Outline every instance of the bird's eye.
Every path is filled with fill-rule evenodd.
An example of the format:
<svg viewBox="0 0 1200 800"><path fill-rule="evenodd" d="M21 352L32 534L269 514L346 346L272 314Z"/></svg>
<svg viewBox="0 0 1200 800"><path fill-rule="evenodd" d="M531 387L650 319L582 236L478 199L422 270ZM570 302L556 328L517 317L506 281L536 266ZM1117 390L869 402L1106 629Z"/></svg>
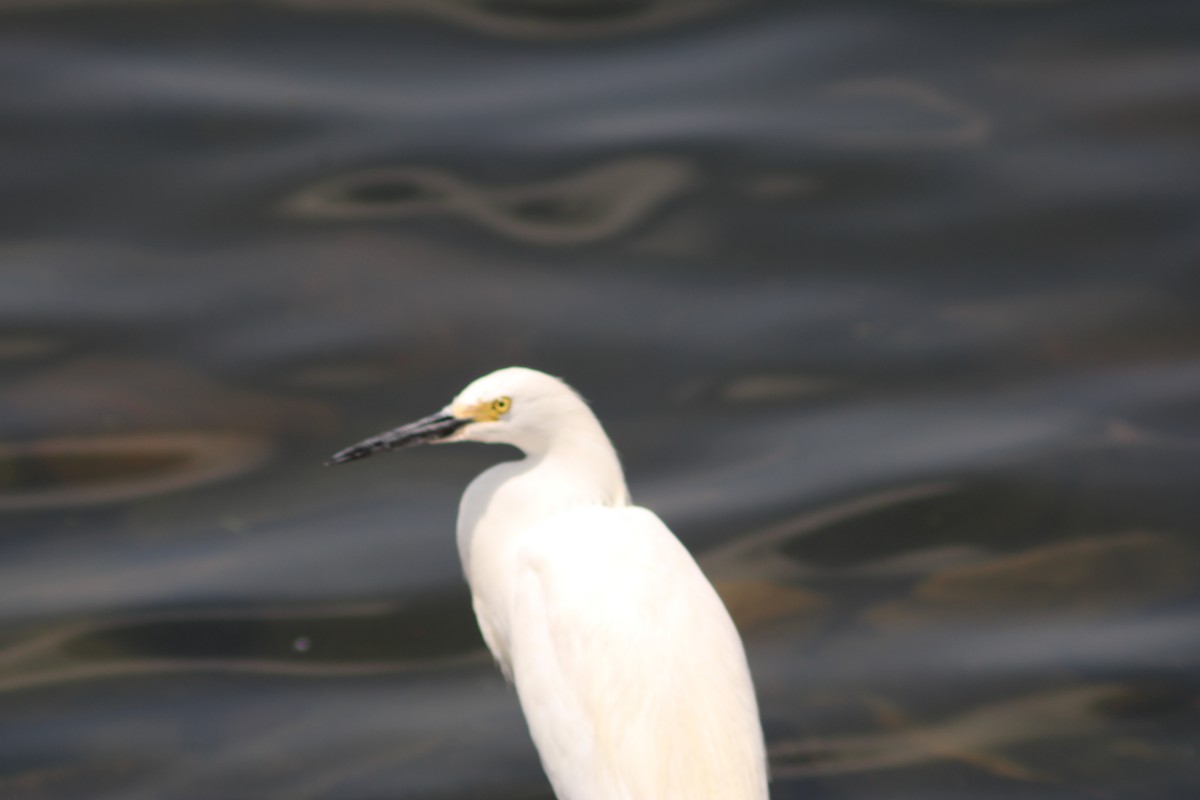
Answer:
<svg viewBox="0 0 1200 800"><path fill-rule="evenodd" d="M509 411L511 407L511 399L506 396L495 399L492 403L492 410L498 414L503 414Z"/></svg>

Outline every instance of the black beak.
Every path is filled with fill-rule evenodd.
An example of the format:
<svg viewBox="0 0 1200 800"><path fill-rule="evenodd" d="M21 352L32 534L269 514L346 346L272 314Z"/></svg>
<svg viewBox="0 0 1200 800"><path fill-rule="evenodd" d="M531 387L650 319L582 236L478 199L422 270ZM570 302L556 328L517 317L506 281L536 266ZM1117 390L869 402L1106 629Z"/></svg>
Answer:
<svg viewBox="0 0 1200 800"><path fill-rule="evenodd" d="M333 455L325 465L339 464L359 459L384 451L442 441L471 421L440 412L423 419L364 440Z"/></svg>

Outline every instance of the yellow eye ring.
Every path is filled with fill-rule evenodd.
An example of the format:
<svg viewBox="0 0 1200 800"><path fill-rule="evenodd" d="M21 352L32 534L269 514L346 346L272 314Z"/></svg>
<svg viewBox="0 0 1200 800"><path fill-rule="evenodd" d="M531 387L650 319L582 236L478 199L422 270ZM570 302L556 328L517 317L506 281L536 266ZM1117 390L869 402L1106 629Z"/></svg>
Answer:
<svg viewBox="0 0 1200 800"><path fill-rule="evenodd" d="M492 401L491 408L497 414L503 414L509 411L511 407L511 398L504 396L496 399Z"/></svg>

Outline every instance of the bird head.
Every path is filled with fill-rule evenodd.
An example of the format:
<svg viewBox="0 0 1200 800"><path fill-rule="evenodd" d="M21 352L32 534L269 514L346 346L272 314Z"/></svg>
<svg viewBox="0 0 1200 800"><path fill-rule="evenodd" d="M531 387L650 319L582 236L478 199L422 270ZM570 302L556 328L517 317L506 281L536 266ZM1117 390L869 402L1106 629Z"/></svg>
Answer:
<svg viewBox="0 0 1200 800"><path fill-rule="evenodd" d="M335 454L328 463L338 464L363 458L378 452L419 445L464 441L474 441L515 445L529 454L547 449L556 439L576 428L598 426L586 403L572 389L559 379L538 371L521 367L508 367L477 379L460 392L450 404L437 413L362 441Z"/></svg>

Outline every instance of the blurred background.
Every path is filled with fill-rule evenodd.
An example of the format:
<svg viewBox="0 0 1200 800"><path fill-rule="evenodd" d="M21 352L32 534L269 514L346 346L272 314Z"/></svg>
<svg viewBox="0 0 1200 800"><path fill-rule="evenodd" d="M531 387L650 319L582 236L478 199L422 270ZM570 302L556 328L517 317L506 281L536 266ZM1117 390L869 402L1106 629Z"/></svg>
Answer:
<svg viewBox="0 0 1200 800"><path fill-rule="evenodd" d="M1200 6L1193 0L1026 2L995 0L298 0L159 2L4 0L0 19L0 798L551 798L512 693L491 664L475 626L452 538L458 496L475 473L515 452L480 446L437 448L326 470L323 458L358 439L436 410L478 374L516 363L562 375L590 400L623 455L634 499L664 516L719 587L746 639L772 754L774 799L1192 798L1200 792Z"/></svg>

